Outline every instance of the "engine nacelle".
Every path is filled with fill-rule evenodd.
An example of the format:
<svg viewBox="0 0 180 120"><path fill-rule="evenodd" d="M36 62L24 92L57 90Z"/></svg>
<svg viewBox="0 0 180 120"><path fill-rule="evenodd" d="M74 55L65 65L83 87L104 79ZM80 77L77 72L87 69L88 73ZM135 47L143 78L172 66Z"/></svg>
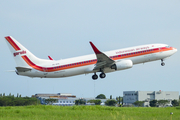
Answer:
<svg viewBox="0 0 180 120"><path fill-rule="evenodd" d="M134 63L130 60L124 60L120 61L111 66L111 69L120 70L122 70L132 68L133 64Z"/></svg>

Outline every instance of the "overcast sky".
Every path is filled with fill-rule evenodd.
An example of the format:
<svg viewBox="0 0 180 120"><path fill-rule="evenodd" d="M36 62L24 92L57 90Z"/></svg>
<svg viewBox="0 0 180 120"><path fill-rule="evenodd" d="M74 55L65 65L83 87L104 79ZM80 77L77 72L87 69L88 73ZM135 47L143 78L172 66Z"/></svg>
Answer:
<svg viewBox="0 0 180 120"><path fill-rule="evenodd" d="M79 97L93 97L99 94L105 94L108 99L111 94L114 98L117 96L122 96L124 91L156 91L160 90L165 91L180 91L180 40L180 1L178 0L127 0L63 0L33 0L29 1L21 0L12 1L8 0L2 0L0 6L0 62L0 93L15 94L19 93L23 96L30 96L37 93L71 93ZM12 36L17 40L35 55L40 58L48 59L48 55L49 55L56 60L90 54L94 53L89 43L91 41L102 51L106 51L145 44L158 43L163 43L177 48L179 51L164 62L167 64L163 67L160 65L161 61L157 61L133 66L133 68L127 70L108 73L105 79L92 80L92 74L75 76L66 78L48 78L44 79L38 78L31 78L17 75L13 72L6 72L9 70L14 70L16 66L15 62L5 41L4 37L8 35Z"/></svg>

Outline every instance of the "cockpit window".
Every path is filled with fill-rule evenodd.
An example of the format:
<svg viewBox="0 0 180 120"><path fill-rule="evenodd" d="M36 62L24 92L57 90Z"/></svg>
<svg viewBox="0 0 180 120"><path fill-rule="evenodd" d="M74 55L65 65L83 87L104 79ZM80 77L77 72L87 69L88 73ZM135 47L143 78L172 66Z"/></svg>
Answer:
<svg viewBox="0 0 180 120"><path fill-rule="evenodd" d="M166 46L166 48L170 48L170 46Z"/></svg>

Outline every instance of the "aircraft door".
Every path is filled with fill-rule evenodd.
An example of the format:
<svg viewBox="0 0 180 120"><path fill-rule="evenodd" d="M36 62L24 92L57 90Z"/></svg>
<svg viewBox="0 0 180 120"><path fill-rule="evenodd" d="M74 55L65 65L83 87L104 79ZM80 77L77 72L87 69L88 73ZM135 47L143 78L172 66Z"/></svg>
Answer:
<svg viewBox="0 0 180 120"><path fill-rule="evenodd" d="M162 53L162 49L163 48L159 47L159 52Z"/></svg>

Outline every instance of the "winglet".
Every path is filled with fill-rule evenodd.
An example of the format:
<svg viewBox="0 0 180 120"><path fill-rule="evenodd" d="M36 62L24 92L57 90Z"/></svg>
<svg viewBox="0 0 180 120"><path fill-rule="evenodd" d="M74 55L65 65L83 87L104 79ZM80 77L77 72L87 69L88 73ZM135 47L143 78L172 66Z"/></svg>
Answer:
<svg viewBox="0 0 180 120"><path fill-rule="evenodd" d="M101 53L92 42L90 42L91 46L96 54L101 54Z"/></svg>
<svg viewBox="0 0 180 120"><path fill-rule="evenodd" d="M49 56L47 57L51 60L54 60Z"/></svg>

